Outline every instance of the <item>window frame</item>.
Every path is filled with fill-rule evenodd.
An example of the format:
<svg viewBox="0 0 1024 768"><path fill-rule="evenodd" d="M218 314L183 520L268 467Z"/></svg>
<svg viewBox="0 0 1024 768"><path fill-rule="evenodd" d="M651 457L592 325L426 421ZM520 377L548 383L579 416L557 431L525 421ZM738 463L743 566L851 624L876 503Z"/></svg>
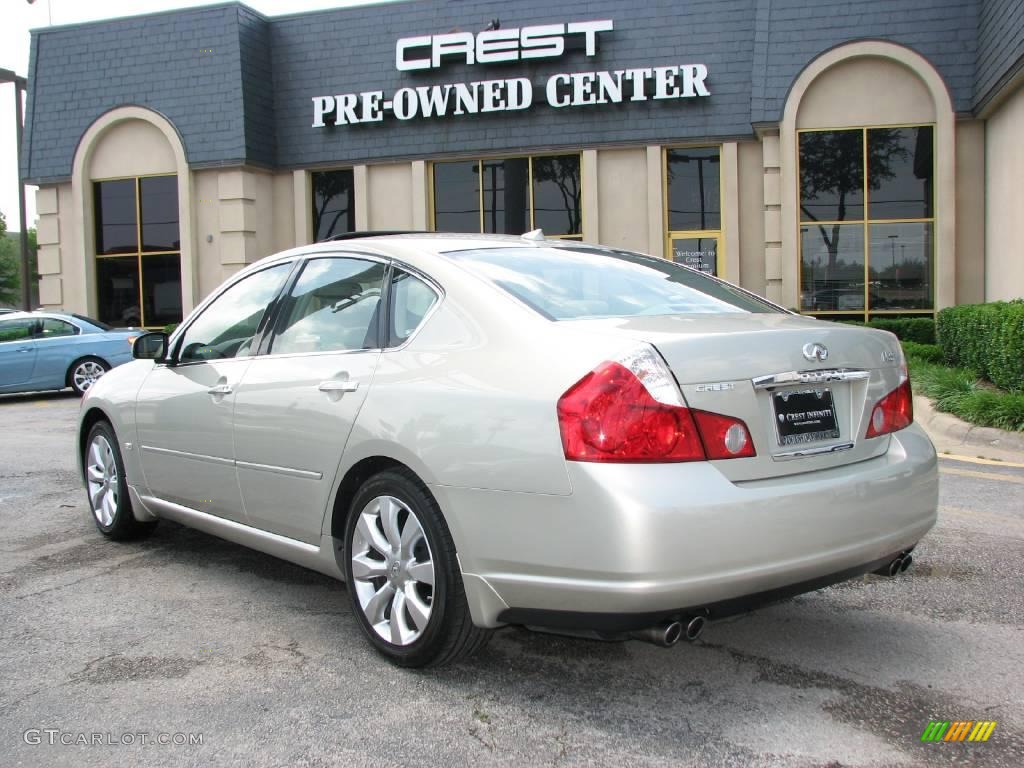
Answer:
<svg viewBox="0 0 1024 768"><path fill-rule="evenodd" d="M175 329L172 341L169 345L165 365L172 367L182 367L241 359L250 359L262 355L267 335L267 329L271 321L276 319L277 311L284 291L292 286L297 274L296 267L304 259L293 257L271 263L260 269L245 273L222 285L220 289L211 295L188 317ZM283 264L291 264L290 268L278 291L268 304L253 337L252 353L243 358L219 358L212 360L196 360L180 361L180 354L184 340L190 329L200 317L227 292L241 282L262 272L281 266Z"/></svg>
<svg viewBox="0 0 1024 768"><path fill-rule="evenodd" d="M868 322L875 317L922 316L936 316L938 311L935 293L937 272L936 251L937 224L935 183L938 159L936 148L938 131L936 122L851 125L850 126L797 129L795 133L795 175L797 206L796 254L797 282L797 313L839 320L847 318ZM930 127L932 131L932 182L931 217L881 219L871 218L868 137L869 131L880 129L915 129ZM841 131L861 131L863 198L863 218L843 221L804 221L801 214L801 168L800 137L806 133L823 133ZM864 280L863 309L813 311L802 308L803 278L803 231L807 226L862 225L863 240ZM929 275L932 309L871 309L870 298L871 240L870 233L873 225L930 224L932 233Z"/></svg>
<svg viewBox="0 0 1024 768"><path fill-rule="evenodd" d="M453 163L476 163L478 172L477 197L479 227L478 234L485 234L485 218L483 172L483 164L489 162L526 159L528 163L528 185L529 225L528 232L536 229L536 216L534 198L534 158L577 156L579 164L580 231L576 233L569 233L557 235L544 233L546 238L582 242L583 234L586 229L586 207L583 203L583 191L585 187L585 173L582 149L563 151L554 151L526 154L514 154L487 156L473 156L436 160L429 163L429 179L428 188L429 196L430 232L438 232L436 221L436 190L435 167L440 164Z"/></svg>
<svg viewBox="0 0 1024 768"><path fill-rule="evenodd" d="M673 241L680 239L714 239L716 243L715 273L710 276L726 280L726 242L723 224L725 213L725 192L723 180L722 144L699 143L663 146L661 151L662 157L662 221L665 228L664 245L665 258L675 263ZM669 153L676 150L718 149L719 227L710 229L672 230L671 223L669 185Z"/></svg>
<svg viewBox="0 0 1024 768"><path fill-rule="evenodd" d="M161 330L165 325L147 325L145 315L145 288L143 280L143 258L151 256L165 256L174 255L178 256L180 290L184 288L184 283L181 277L181 210L182 200L178 198L178 234L179 246L178 250L144 251L142 239L142 206L141 183L143 179L162 177L178 177L177 172L170 172L138 175L97 178L89 179L92 190L92 216L93 238L92 247L94 262L92 266L96 277L96 264L99 260L132 257L136 259L135 267L138 284L139 319L139 328ZM102 224L98 221L95 204L97 185L101 183L133 180L135 195L135 216L136 246L133 252L102 254L98 253L98 244L95 232ZM97 277L93 285L98 307L99 299L99 286ZM184 320L184 312L179 320Z"/></svg>

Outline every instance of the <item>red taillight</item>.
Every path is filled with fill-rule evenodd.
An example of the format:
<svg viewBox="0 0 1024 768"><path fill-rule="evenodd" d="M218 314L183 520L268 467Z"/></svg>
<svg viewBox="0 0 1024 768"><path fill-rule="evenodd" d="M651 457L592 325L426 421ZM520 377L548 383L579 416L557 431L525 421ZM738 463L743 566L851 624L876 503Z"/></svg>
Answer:
<svg viewBox="0 0 1024 768"><path fill-rule="evenodd" d="M741 421L716 414L691 410L681 405L659 402L635 373L618 362L606 362L580 380L559 399L557 410L565 457L574 461L640 463L701 461L709 458L716 459L756 456L746 425ZM654 385L656 374L644 376Z"/></svg>
<svg viewBox="0 0 1024 768"><path fill-rule="evenodd" d="M912 393L909 379L905 373L899 386L880 400L872 410L865 438L870 438L894 432L909 426L913 420L913 412Z"/></svg>
<svg viewBox="0 0 1024 768"><path fill-rule="evenodd" d="M697 410L692 410L708 458L713 460L752 457L757 455L746 424L741 420L715 413Z"/></svg>
<svg viewBox="0 0 1024 768"><path fill-rule="evenodd" d="M597 462L678 462L704 460L705 454L688 408L657 402L651 395L640 380L628 369L616 362L608 362L589 373L566 392L559 400L557 410L565 457L571 460Z"/></svg>

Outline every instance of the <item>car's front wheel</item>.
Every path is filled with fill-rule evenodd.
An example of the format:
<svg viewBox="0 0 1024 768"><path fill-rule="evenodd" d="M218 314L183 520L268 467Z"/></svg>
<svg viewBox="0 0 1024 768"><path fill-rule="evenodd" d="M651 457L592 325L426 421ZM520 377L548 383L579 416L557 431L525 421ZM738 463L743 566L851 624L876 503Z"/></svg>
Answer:
<svg viewBox="0 0 1024 768"><path fill-rule="evenodd" d="M488 640L492 632L472 624L452 537L435 500L411 472L396 469L383 472L368 480L354 498L346 526L345 573L352 606L359 623L375 648L396 664L409 667L441 666L473 653Z"/></svg>
<svg viewBox="0 0 1024 768"><path fill-rule="evenodd" d="M67 380L68 384L77 394L82 395L92 387L104 374L110 370L110 365L100 358L94 357L86 357L74 362L68 371Z"/></svg>
<svg viewBox="0 0 1024 768"><path fill-rule="evenodd" d="M89 504L97 527L107 537L116 540L126 540L139 538L150 533L155 526L156 522L141 522L135 518L128 492L126 477L117 439L111 425L103 420L93 426L89 433L83 455Z"/></svg>

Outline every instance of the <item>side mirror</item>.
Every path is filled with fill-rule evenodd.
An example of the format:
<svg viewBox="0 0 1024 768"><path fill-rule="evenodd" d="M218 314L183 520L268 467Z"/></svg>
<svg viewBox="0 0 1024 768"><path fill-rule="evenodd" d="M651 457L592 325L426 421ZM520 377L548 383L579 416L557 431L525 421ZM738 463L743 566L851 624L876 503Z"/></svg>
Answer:
<svg viewBox="0 0 1024 768"><path fill-rule="evenodd" d="M169 337L167 333L161 332L148 332L136 338L132 346L132 354L134 359L145 359L154 360L158 362L163 362L166 357Z"/></svg>

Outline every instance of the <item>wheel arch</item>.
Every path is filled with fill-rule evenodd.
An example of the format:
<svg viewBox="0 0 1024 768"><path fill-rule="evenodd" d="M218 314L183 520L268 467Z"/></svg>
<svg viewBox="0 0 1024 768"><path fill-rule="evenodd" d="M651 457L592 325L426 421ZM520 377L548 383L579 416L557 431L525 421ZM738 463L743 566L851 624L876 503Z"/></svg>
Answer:
<svg viewBox="0 0 1024 768"><path fill-rule="evenodd" d="M407 471L421 484L425 492L437 502L427 485L416 471L404 463L392 457L381 455L375 455L361 459L348 469L339 484L333 500L329 527L330 535L340 542L344 542L346 521L349 511L349 504L362 485L373 476L387 470L396 469Z"/></svg>
<svg viewBox="0 0 1024 768"><path fill-rule="evenodd" d="M77 454L79 474L84 483L85 480L85 472L83 456L88 436L95 424L101 421L107 421L113 430L113 421L107 413L102 409L96 406L91 406L82 415L79 422L79 427L77 441Z"/></svg>
<svg viewBox="0 0 1024 768"><path fill-rule="evenodd" d="M84 354L75 358L68 366L65 373L65 387L72 387L72 381L71 379L74 368L83 361L92 359L100 362L107 367L108 371L113 369L113 365L108 360L102 356L97 354Z"/></svg>

